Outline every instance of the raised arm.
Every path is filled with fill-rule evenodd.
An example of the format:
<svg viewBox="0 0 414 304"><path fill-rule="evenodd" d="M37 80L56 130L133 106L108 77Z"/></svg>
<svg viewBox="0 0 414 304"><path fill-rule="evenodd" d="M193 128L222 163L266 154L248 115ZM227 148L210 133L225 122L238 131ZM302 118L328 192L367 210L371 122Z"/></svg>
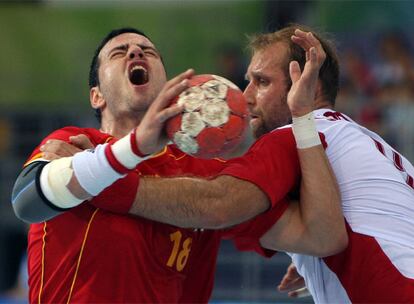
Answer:
<svg viewBox="0 0 414 304"><path fill-rule="evenodd" d="M297 62L290 62L290 73L292 81L292 87L289 93L288 100L293 119L293 129L296 138L302 174L300 197L300 204L292 202L287 212L261 239L262 246L269 249L303 253L318 256L325 256L333 254L344 249L347 244L347 235L341 207L340 194L336 180L322 145L312 146L311 142L315 140L307 131L312 128L313 118L309 119L307 114L313 105L308 102L310 94L307 89L316 87L317 75L313 72L319 69L323 62L325 54L319 42L310 32L307 33L296 29L294 40L306 50L308 59L302 75ZM303 123L309 126L302 130Z"/></svg>

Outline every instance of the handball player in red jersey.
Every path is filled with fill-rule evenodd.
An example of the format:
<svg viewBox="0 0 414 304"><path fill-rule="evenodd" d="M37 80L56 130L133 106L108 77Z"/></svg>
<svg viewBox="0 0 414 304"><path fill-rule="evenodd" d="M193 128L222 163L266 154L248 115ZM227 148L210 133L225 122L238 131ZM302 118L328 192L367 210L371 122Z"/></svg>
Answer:
<svg viewBox="0 0 414 304"><path fill-rule="evenodd" d="M233 161L196 159L182 153L174 146L165 146L166 140L161 133L164 121L182 111L178 106L166 108L170 100L188 87L187 79L193 75L193 70L188 70L167 82L161 56L151 41L143 32L129 28L112 31L102 42L95 53L90 70L90 100L101 119L101 130L73 127L67 127L56 131L45 138L26 163L16 182L13 194L13 206L18 217L31 222L28 255L30 302L165 302L208 302L213 284L215 265L220 238L232 238L240 250L254 250L264 255L270 254L260 244L261 237L271 228L282 250L325 256L343 249L346 244L346 236L337 188L311 115L319 68L324 61L325 53L316 38L301 31L296 32L293 39L306 51L307 59L303 74L296 62L290 63L291 88L286 98L294 121L294 137L290 129L281 129L257 142L245 156ZM199 182L193 193L210 193L204 182L222 185L211 193L212 203L201 197L189 202L199 209L184 208L172 194L170 203L155 209L152 196L164 195L164 177L178 176L183 178L170 178L171 182L183 183L173 194L188 191L188 183ZM43 151L58 140L75 144L83 135L95 148L72 155L75 148L68 145L66 157L56 158ZM257 173L264 170L268 173L247 178L237 176L244 165L257 163ZM282 161L266 168L258 157L266 157L276 153ZM298 191L301 184L302 201L288 204L287 196ZM193 279L196 271L203 281ZM277 117L278 108L270 108ZM196 180L189 176L209 178ZM224 197L217 196L217 189ZM255 81L260 82L258 73Z"/></svg>

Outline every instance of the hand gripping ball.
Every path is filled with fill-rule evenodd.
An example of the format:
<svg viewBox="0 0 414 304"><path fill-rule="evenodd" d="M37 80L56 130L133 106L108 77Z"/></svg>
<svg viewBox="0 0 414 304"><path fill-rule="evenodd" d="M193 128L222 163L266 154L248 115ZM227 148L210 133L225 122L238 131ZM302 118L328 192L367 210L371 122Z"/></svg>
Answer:
<svg viewBox="0 0 414 304"><path fill-rule="evenodd" d="M228 80L219 76L206 74L204 75L197 75L189 79L190 87L178 96L173 99L172 103L177 103L184 106L183 112L168 121L166 127L168 136L176 145L179 149L188 154L201 158L210 158L219 157L231 151L240 144L244 137L248 122L248 117L247 104L241 91L237 86Z"/></svg>

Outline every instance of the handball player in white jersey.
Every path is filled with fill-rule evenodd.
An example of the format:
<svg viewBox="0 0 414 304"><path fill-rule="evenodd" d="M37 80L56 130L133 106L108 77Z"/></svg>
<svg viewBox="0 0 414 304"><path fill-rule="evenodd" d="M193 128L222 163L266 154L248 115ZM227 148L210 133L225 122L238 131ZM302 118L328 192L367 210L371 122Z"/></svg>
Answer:
<svg viewBox="0 0 414 304"><path fill-rule="evenodd" d="M298 272L305 280L306 286L313 297L316 303L414 303L414 169L412 164L376 134L359 125L346 115L333 110L338 86L339 68L333 48L326 40L317 35L327 54L327 65L322 66L319 76L320 85L315 97L315 109L314 114L317 126L325 141L326 152L338 182L342 199L342 206L348 232L349 244L344 252L323 258L293 253L289 253ZM299 50L289 38L293 30L288 28L274 33L259 35L251 43L253 55L247 75L257 75L260 67L260 77L269 82L270 87L278 69L268 59L267 69L260 66L267 53L288 50L287 62L294 60L303 63L304 59ZM286 291L294 290L300 280L291 269L279 288ZM272 229L262 240L262 245L267 248L280 249L278 243L274 241ZM253 93L250 99L265 98ZM265 118L262 127L267 128ZM249 86L244 94L248 96Z"/></svg>

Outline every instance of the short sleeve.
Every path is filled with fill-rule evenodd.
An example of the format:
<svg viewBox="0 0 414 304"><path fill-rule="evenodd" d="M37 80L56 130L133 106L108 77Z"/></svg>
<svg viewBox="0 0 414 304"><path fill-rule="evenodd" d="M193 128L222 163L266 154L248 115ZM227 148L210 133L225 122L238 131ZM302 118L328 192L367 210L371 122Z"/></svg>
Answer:
<svg viewBox="0 0 414 304"><path fill-rule="evenodd" d="M265 212L248 221L222 231L222 238L232 240L236 248L241 251L253 251L265 257L272 257L276 252L262 247L260 243L260 239L263 235L266 232L273 226L284 213L288 206L288 200L282 200L274 207L266 212Z"/></svg>
<svg viewBox="0 0 414 304"><path fill-rule="evenodd" d="M66 128L59 129L53 132L43 139L40 144L36 147L26 162L25 161L24 167L35 161L42 159L43 155L43 154L40 150L40 146L46 143L46 141L53 139L60 140L67 142L69 142L69 137L81 134L84 134L80 128L76 127L64 127Z"/></svg>
<svg viewBox="0 0 414 304"><path fill-rule="evenodd" d="M229 161L224 170L220 171L220 175L229 175L252 183L259 187L268 197L273 207L289 193L298 188L301 174L296 145L291 128L282 128L265 135L258 140L249 150L244 156Z"/></svg>

